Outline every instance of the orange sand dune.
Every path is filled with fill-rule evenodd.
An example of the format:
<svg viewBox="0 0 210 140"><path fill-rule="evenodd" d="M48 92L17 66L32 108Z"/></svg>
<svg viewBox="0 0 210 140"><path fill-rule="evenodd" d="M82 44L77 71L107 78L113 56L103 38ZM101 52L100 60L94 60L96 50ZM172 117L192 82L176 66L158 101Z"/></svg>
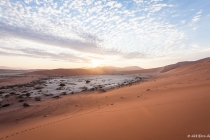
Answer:
<svg viewBox="0 0 210 140"><path fill-rule="evenodd" d="M141 69L139 68L141 67L127 67L123 68L111 67L99 67L87 69L59 69L47 70L43 70L26 73L25 75L42 76L74 76L89 75L93 75L112 74L136 74L151 75L155 75L159 73L163 73L182 67L188 65L210 60L210 58L207 58L196 61L192 61L180 62L162 67L147 69ZM131 70L133 69L140 69L140 70Z"/></svg>
<svg viewBox="0 0 210 140"><path fill-rule="evenodd" d="M38 71L27 73L25 74L28 75L32 75L49 76L73 76L90 75L96 75L109 74L113 74L116 72L113 70L111 70L107 68L102 68L98 67L100 68L84 69L56 69L50 70Z"/></svg>
<svg viewBox="0 0 210 140"><path fill-rule="evenodd" d="M192 63L185 66L180 67L169 71L164 74L168 74L174 75L178 74L201 74L205 73L203 74L210 72L210 67L209 69L210 61L210 60L203 60L203 61Z"/></svg>
<svg viewBox="0 0 210 140"><path fill-rule="evenodd" d="M161 72L162 69L163 71L163 67L150 69L135 70L129 71L121 71L123 70L118 71L112 68L108 67L95 67L97 68L85 69L60 69L46 70L38 71L27 73L24 75L33 76L74 76L91 75L95 75L112 74L138 74L140 73L145 75L147 74L151 74L153 75Z"/></svg>
<svg viewBox="0 0 210 140"><path fill-rule="evenodd" d="M121 73L126 74L135 74L150 75L155 75L159 73L163 70L163 67L159 67L159 68L144 69L140 70L130 71L124 71Z"/></svg>
<svg viewBox="0 0 210 140"><path fill-rule="evenodd" d="M190 61L178 62L178 63L165 66L164 67L162 71L160 72L162 73L167 72L174 69L185 66L191 64L192 65L197 63L201 63L201 62L210 60L210 57L209 57L195 61Z"/></svg>
<svg viewBox="0 0 210 140"><path fill-rule="evenodd" d="M179 62L175 64L167 65L163 67L156 68L146 69L131 71L125 71L122 73L127 74L140 74L155 75L160 73L164 73L169 71L178 69L178 68L182 69L182 67L189 65L191 65L198 64L203 62L210 61L210 60L209 56L208 58L201 59L196 61L189 61ZM188 72L187 70L186 72Z"/></svg>
<svg viewBox="0 0 210 140"><path fill-rule="evenodd" d="M31 107L23 108L21 103L7 108L0 108L0 139L5 140L44 140L48 139L55 140L109 140L179 140L200 139L191 137L204 135L207 136L210 132L210 113L209 109L210 103L210 61L203 61L198 63L187 65L161 74L137 85L122 88L102 93L86 93L62 96L62 99L51 99L46 101L38 102L30 101Z"/></svg>
<svg viewBox="0 0 210 140"><path fill-rule="evenodd" d="M9 85L22 84L29 83L30 82L38 79L38 77L31 76L33 77L29 76L26 76L22 77L15 77L3 79L0 79L0 86L5 86Z"/></svg>

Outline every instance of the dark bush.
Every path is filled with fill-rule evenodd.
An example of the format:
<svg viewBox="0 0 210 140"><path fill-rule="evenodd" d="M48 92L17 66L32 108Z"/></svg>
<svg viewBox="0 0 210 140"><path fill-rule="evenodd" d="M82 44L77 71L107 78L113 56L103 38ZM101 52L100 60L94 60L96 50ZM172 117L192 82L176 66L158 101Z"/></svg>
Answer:
<svg viewBox="0 0 210 140"><path fill-rule="evenodd" d="M84 91L87 91L89 89L85 86L81 88L83 92Z"/></svg>
<svg viewBox="0 0 210 140"><path fill-rule="evenodd" d="M67 93L66 92L62 92L61 95L67 95Z"/></svg>
<svg viewBox="0 0 210 140"><path fill-rule="evenodd" d="M95 88L91 88L88 90L93 91L95 90Z"/></svg>
<svg viewBox="0 0 210 140"><path fill-rule="evenodd" d="M10 95L14 95L15 93L16 92L11 92Z"/></svg>
<svg viewBox="0 0 210 140"><path fill-rule="evenodd" d="M58 99L62 97L58 96L54 96L51 98L55 98Z"/></svg>
<svg viewBox="0 0 210 140"><path fill-rule="evenodd" d="M35 97L35 101L41 101L41 97Z"/></svg>
<svg viewBox="0 0 210 140"><path fill-rule="evenodd" d="M32 94L29 93L24 94L28 97Z"/></svg>
<svg viewBox="0 0 210 140"><path fill-rule="evenodd" d="M30 105L27 103L23 103L24 108L25 107L29 107Z"/></svg>
<svg viewBox="0 0 210 140"><path fill-rule="evenodd" d="M9 94L8 94L3 97L7 98L9 97Z"/></svg>
<svg viewBox="0 0 210 140"><path fill-rule="evenodd" d="M2 107L7 107L11 105L9 104L6 104L2 105Z"/></svg>
<svg viewBox="0 0 210 140"><path fill-rule="evenodd" d="M60 86L65 86L65 84L64 83L60 83L59 87Z"/></svg>
<svg viewBox="0 0 210 140"><path fill-rule="evenodd" d="M19 95L18 98L23 98L23 95Z"/></svg>

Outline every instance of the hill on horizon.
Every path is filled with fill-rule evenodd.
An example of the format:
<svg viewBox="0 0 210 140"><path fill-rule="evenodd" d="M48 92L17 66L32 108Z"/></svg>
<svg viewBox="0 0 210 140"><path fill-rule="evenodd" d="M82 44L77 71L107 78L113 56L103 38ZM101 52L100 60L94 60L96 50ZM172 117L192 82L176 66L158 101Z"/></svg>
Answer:
<svg viewBox="0 0 210 140"><path fill-rule="evenodd" d="M195 61L187 61L179 62L161 67L146 69L144 69L138 66L117 67L111 66L100 66L93 68L80 68L66 69L62 68L47 70L30 70L32 71L26 70L22 70L21 73L25 73L25 75L30 75L49 76L70 76L89 75L94 75L113 74L147 74L152 75L160 73L165 73L172 70L188 65L201 62L206 60L210 60L210 57L202 59ZM8 73L10 72L15 73L15 71L19 72L21 70L2 69L1 68L1 72L4 73Z"/></svg>

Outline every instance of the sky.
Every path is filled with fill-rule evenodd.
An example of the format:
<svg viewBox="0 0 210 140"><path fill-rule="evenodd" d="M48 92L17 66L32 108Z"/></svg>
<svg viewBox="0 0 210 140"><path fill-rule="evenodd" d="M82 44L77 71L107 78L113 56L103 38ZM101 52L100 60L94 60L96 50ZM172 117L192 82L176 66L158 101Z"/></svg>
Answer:
<svg viewBox="0 0 210 140"><path fill-rule="evenodd" d="M0 0L0 66L17 67L36 69L71 68L77 68L103 66L114 66L118 67L131 66L139 66L143 68L150 68L162 66L182 61L191 61L196 60L210 56L210 0L99 0L7 0Z"/></svg>

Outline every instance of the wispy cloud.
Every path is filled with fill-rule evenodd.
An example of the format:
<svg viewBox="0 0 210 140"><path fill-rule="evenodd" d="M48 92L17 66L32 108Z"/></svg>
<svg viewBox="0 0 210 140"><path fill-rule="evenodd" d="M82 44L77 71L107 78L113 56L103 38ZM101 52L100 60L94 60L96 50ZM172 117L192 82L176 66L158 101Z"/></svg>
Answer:
<svg viewBox="0 0 210 140"><path fill-rule="evenodd" d="M194 23L200 20L201 14L202 14L202 10L200 10L200 11L196 13L194 17L192 19L193 24Z"/></svg>
<svg viewBox="0 0 210 140"><path fill-rule="evenodd" d="M185 20L181 20L181 23L184 24L185 24L186 21Z"/></svg>
<svg viewBox="0 0 210 140"><path fill-rule="evenodd" d="M67 0L56 1L50 0L25 0L20 1L0 0L0 37L5 39L0 41L0 48L5 47L9 49L13 48L13 53L10 53L4 48L1 53L5 52L5 55L10 54L24 55L34 57L48 58L62 60L80 62L90 62L90 60L95 58L102 59L106 59L103 57L116 56L123 59L146 58L156 57L173 54L173 53L182 51L185 44L186 37L184 32L179 29L178 25L180 22L184 25L187 21L187 19L180 19L177 24L173 24L167 16L171 16L169 11L177 7L172 3L166 2L162 0L152 0L148 1L144 0L117 1L115 0L104 1L88 0L75 0L71 1ZM194 23L200 20L202 10L196 13L190 21ZM172 16L172 18L178 18L177 16ZM59 49L59 53L55 51ZM181 15L179 14L172 14L175 15Z"/></svg>

